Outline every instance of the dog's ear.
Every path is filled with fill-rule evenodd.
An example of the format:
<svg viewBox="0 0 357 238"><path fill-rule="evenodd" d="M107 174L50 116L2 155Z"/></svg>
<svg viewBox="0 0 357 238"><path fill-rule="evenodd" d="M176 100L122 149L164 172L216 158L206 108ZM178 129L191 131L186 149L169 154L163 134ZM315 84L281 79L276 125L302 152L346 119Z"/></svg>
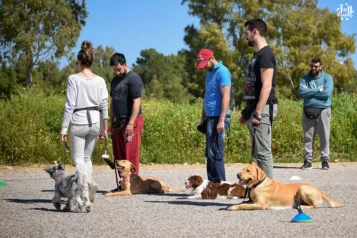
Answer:
<svg viewBox="0 0 357 238"><path fill-rule="evenodd" d="M200 176L195 175L194 177L193 175L193 178L192 185L197 187L201 184L203 183L203 178Z"/></svg>
<svg viewBox="0 0 357 238"><path fill-rule="evenodd" d="M258 181L262 181L266 176L265 172L258 166L255 164L255 166L257 173L257 179Z"/></svg>
<svg viewBox="0 0 357 238"><path fill-rule="evenodd" d="M136 171L134 164L130 163L130 171L135 173Z"/></svg>
<svg viewBox="0 0 357 238"><path fill-rule="evenodd" d="M60 169L64 170L65 169L65 165L63 163L59 163L61 164L58 164L58 169Z"/></svg>

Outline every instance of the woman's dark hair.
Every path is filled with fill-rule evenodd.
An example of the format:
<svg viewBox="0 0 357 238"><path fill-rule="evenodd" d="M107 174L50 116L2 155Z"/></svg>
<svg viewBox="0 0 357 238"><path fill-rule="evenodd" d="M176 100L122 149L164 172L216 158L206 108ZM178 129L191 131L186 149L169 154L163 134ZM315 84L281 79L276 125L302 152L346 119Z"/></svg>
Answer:
<svg viewBox="0 0 357 238"><path fill-rule="evenodd" d="M91 42L87 41L83 41L81 46L81 50L79 51L77 56L77 60L80 61L83 66L90 67L93 63L94 59L93 54L93 48Z"/></svg>
<svg viewBox="0 0 357 238"><path fill-rule="evenodd" d="M262 37L263 37L267 36L268 32L268 29L266 23L261 19L251 19L246 22L244 26L247 27L248 25L248 30L251 31L253 31L254 28L257 29L257 30Z"/></svg>
<svg viewBox="0 0 357 238"><path fill-rule="evenodd" d="M119 53L115 53L115 55L114 53L110 60L110 66L114 66L118 64L122 65L126 63L126 59L124 55L124 54Z"/></svg>

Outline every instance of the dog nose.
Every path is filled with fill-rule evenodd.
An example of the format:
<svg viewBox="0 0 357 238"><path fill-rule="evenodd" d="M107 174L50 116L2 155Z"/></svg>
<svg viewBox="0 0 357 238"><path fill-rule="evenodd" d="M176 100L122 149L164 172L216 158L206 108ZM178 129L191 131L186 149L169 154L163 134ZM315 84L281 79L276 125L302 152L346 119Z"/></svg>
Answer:
<svg viewBox="0 0 357 238"><path fill-rule="evenodd" d="M237 176L238 179L240 180L241 173L238 173Z"/></svg>

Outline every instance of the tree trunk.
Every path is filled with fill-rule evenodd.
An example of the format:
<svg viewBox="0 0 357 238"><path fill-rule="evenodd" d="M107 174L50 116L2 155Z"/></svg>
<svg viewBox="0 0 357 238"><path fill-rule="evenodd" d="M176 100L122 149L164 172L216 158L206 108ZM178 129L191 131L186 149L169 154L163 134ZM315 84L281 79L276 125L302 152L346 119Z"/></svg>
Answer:
<svg viewBox="0 0 357 238"><path fill-rule="evenodd" d="M26 52L26 86L31 87L33 83L32 75L33 65L34 65L33 62L32 52L31 49L27 49Z"/></svg>
<svg viewBox="0 0 357 238"><path fill-rule="evenodd" d="M26 69L26 86L31 87L33 82L32 77L32 66L27 66Z"/></svg>

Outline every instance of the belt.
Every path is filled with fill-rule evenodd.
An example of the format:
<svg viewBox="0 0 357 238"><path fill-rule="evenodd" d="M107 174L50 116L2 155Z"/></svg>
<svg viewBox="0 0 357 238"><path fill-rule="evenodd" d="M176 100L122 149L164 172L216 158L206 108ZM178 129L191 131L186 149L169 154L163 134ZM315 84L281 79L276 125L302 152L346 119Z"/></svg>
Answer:
<svg viewBox="0 0 357 238"><path fill-rule="evenodd" d="M84 110L93 111L91 110L102 111L98 108L100 107L89 107L85 108L74 109L73 113L74 111L74 113L78 111Z"/></svg>
<svg viewBox="0 0 357 238"><path fill-rule="evenodd" d="M215 119L219 119L220 116L207 116L206 119L208 120ZM225 118L230 118L230 115L226 115Z"/></svg>

